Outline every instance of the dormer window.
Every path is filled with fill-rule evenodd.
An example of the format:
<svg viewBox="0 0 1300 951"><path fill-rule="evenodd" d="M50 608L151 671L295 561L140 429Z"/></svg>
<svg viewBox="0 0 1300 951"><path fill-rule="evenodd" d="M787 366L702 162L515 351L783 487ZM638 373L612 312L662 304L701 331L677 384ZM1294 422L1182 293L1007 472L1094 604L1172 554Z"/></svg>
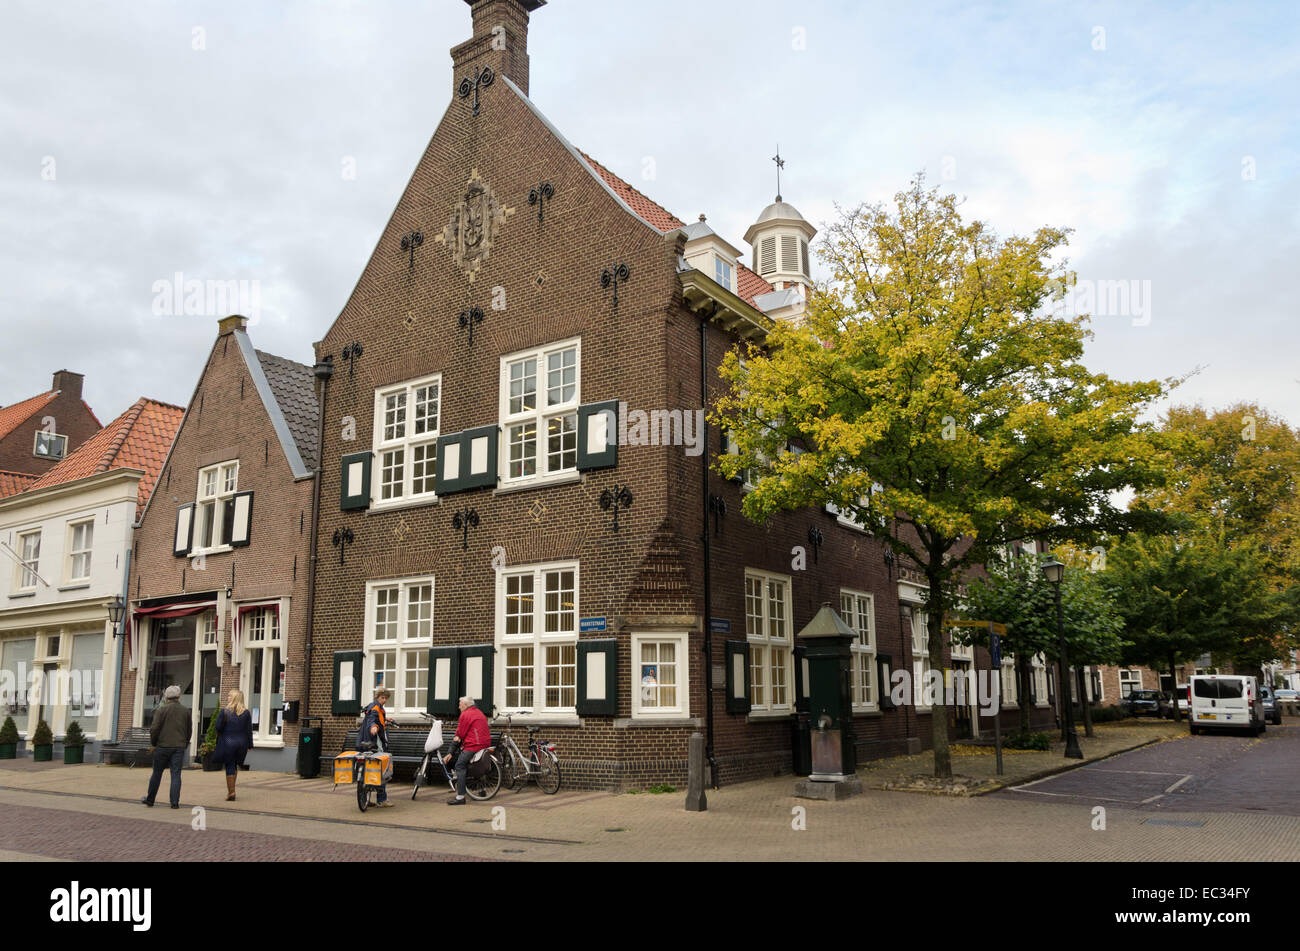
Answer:
<svg viewBox="0 0 1300 951"><path fill-rule="evenodd" d="M715 278L717 283L728 291L735 291L734 278L734 265L719 257L715 261Z"/></svg>

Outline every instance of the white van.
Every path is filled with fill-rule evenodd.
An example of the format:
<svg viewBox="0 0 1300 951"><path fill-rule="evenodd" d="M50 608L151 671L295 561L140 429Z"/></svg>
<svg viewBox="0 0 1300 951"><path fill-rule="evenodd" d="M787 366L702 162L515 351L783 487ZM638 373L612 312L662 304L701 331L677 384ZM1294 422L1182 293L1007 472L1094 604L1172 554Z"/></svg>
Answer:
<svg viewBox="0 0 1300 951"><path fill-rule="evenodd" d="M1191 692L1190 732L1195 735L1206 729L1251 729L1258 735L1265 731L1266 725L1257 679L1252 676L1224 675L1198 675L1192 677L1190 682Z"/></svg>

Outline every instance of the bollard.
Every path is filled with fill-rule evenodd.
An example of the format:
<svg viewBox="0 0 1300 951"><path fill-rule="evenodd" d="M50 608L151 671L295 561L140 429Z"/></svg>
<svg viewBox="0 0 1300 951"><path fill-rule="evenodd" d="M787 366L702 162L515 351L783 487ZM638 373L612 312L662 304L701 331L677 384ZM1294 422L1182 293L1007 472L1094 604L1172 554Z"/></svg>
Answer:
<svg viewBox="0 0 1300 951"><path fill-rule="evenodd" d="M703 735L697 732L690 736L688 744L688 787L685 807L687 811L698 812L707 811L704 777L705 773L705 743Z"/></svg>

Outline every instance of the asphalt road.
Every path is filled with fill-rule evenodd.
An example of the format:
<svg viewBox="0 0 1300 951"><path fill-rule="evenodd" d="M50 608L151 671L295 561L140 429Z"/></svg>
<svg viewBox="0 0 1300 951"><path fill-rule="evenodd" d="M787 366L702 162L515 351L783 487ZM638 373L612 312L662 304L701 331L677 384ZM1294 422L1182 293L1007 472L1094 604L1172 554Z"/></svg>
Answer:
<svg viewBox="0 0 1300 951"><path fill-rule="evenodd" d="M1282 726L1270 726L1259 739L1244 733L1215 733L1192 736L1188 735L999 793L998 797L1061 803L1092 804L1157 813L1193 812L1200 813L1258 813L1300 817L1300 719L1284 719Z"/></svg>

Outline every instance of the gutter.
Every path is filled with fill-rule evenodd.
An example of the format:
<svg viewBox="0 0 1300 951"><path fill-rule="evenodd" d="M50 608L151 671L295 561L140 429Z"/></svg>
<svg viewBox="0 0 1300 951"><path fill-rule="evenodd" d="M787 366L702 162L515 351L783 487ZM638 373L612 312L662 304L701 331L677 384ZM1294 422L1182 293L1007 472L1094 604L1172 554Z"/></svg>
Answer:
<svg viewBox="0 0 1300 951"><path fill-rule="evenodd" d="M132 553L132 549L128 546L125 556L122 590L122 601L125 608L121 634L114 630L114 666L116 674L111 734L114 742L118 740L120 705L120 690L122 683L123 672L122 668L124 656L122 640L126 637L125 627L130 617L129 587Z"/></svg>
<svg viewBox="0 0 1300 951"><path fill-rule="evenodd" d="M313 478L312 509L311 519L308 591L307 596L307 637L304 654L304 672L299 723L303 721L309 714L315 611L321 483L324 459L325 410L327 398L328 385L333 373L333 356L328 356L316 365L314 372L320 383L318 414L317 466Z"/></svg>
<svg viewBox="0 0 1300 951"><path fill-rule="evenodd" d="M705 659L706 719L706 743L705 758L709 765L713 788L719 789L718 769L715 755L714 740L713 663L711 577L711 538L709 528L709 472L710 462L708 425L706 421L704 439L705 451L702 455L702 499L701 524L703 536L704 572L703 651ZM700 376L702 404L707 411L707 326L719 310L716 302L709 317L700 313Z"/></svg>

